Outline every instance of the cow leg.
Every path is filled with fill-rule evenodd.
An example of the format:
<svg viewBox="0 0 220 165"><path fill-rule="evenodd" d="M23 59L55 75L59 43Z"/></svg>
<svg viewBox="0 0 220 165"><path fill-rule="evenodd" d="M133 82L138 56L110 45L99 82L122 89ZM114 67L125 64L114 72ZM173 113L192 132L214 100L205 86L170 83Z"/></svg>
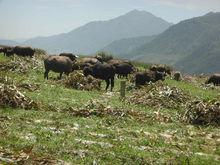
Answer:
<svg viewBox="0 0 220 165"><path fill-rule="evenodd" d="M60 80L62 77L63 71L62 73L61 71L59 78Z"/></svg>
<svg viewBox="0 0 220 165"><path fill-rule="evenodd" d="M109 79L105 80L106 82L106 90L105 88L106 92L108 88L110 83Z"/></svg>
<svg viewBox="0 0 220 165"><path fill-rule="evenodd" d="M6 51L4 49L3 53L6 57L7 56Z"/></svg>
<svg viewBox="0 0 220 165"><path fill-rule="evenodd" d="M47 78L48 79L49 70L45 70L44 75L44 79Z"/></svg>
<svg viewBox="0 0 220 165"><path fill-rule="evenodd" d="M112 77L111 80L111 93L114 87L114 77Z"/></svg>

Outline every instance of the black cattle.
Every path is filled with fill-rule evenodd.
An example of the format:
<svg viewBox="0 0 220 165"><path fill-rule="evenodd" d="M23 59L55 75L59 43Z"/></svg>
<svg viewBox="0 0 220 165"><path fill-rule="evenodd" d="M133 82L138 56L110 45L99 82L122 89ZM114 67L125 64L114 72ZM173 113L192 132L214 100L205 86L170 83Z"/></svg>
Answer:
<svg viewBox="0 0 220 165"><path fill-rule="evenodd" d="M60 78L59 76L60 80L62 78L62 74L64 73L68 75L69 73L73 71L73 64L71 60L70 61L69 57L61 56L50 56L44 60L44 64L45 68L44 78L47 78L48 80L48 74L50 70L54 71L55 72L60 73Z"/></svg>
<svg viewBox="0 0 220 165"><path fill-rule="evenodd" d="M7 46L2 47L0 49L0 53L2 53L7 56L12 56L14 54L13 51L13 47Z"/></svg>
<svg viewBox="0 0 220 165"><path fill-rule="evenodd" d="M3 47L0 47L0 53L1 53L5 54L4 49Z"/></svg>
<svg viewBox="0 0 220 165"><path fill-rule="evenodd" d="M129 61L125 60L116 59L112 59L108 61L108 64L117 65L123 63L127 63L131 64Z"/></svg>
<svg viewBox="0 0 220 165"><path fill-rule="evenodd" d="M166 65L152 65L150 68L151 71L165 72L167 74L171 75L172 69L172 68Z"/></svg>
<svg viewBox="0 0 220 165"><path fill-rule="evenodd" d="M13 54L17 54L15 55L26 57L26 56L33 57L33 56L35 52L35 50L30 47L24 47L16 46L15 48L14 46L13 53Z"/></svg>
<svg viewBox="0 0 220 165"><path fill-rule="evenodd" d="M95 78L101 79L106 81L106 92L109 86L110 83L111 85L111 92L114 86L114 83L115 69L112 65L108 64L105 64L99 63L91 66L88 66L83 69L83 72L85 76L91 75Z"/></svg>
<svg viewBox="0 0 220 165"><path fill-rule="evenodd" d="M127 79L128 75L129 73L130 75L133 71L134 73L134 69L133 65L132 65L128 63L121 63L123 64L119 64L115 66L115 73L118 74L119 77L126 77Z"/></svg>
<svg viewBox="0 0 220 165"><path fill-rule="evenodd" d="M68 57L73 61L75 61L78 56L75 55L71 53L63 53L59 54L59 56L63 56Z"/></svg>
<svg viewBox="0 0 220 165"><path fill-rule="evenodd" d="M176 71L173 75L173 79L177 81L181 81L183 79L182 74L178 71Z"/></svg>
<svg viewBox="0 0 220 165"><path fill-rule="evenodd" d="M83 70L85 67L91 66L100 63L98 64L102 63L97 59L93 57L86 57L79 59L77 62L78 67Z"/></svg>
<svg viewBox="0 0 220 165"><path fill-rule="evenodd" d="M205 83L206 84L212 83L216 86L220 85L220 74L214 74L210 76Z"/></svg>
<svg viewBox="0 0 220 165"><path fill-rule="evenodd" d="M135 82L136 86L142 85L146 85L144 84L151 82L155 82L159 80L165 80L165 74L164 72L152 71L149 71L145 72L140 72L136 73L135 78Z"/></svg>
<svg viewBox="0 0 220 165"><path fill-rule="evenodd" d="M121 60L120 60L113 59L108 62L108 63L114 66L115 68L115 73L118 74L119 77L126 77L127 79L128 74L132 74L130 73L134 72L134 67L130 62Z"/></svg>

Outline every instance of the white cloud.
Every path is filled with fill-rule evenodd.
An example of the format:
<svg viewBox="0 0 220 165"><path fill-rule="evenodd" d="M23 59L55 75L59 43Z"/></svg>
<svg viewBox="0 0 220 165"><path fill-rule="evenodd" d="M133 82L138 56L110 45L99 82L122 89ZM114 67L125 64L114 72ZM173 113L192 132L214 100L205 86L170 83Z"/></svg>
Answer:
<svg viewBox="0 0 220 165"><path fill-rule="evenodd" d="M220 9L220 0L142 0L149 3L150 2L159 5L164 5L176 7L182 8L190 10L208 10L219 11Z"/></svg>

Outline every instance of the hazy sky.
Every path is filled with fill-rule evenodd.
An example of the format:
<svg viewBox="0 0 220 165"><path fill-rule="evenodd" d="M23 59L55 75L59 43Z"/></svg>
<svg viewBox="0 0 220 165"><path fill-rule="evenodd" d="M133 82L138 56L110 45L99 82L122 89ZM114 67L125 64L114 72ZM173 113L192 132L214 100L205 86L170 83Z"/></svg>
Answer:
<svg viewBox="0 0 220 165"><path fill-rule="evenodd" d="M10 39L27 38L39 36L46 36L69 31L91 21L100 20L106 20L126 13L134 9L145 10L170 22L176 23L182 20L202 15L211 11L220 11L220 0L0 0L0 39Z"/></svg>

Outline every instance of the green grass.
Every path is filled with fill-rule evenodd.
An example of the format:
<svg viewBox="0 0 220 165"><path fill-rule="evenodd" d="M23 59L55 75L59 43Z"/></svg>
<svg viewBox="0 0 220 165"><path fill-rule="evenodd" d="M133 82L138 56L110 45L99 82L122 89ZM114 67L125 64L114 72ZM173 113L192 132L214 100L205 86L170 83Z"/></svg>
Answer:
<svg viewBox="0 0 220 165"><path fill-rule="evenodd" d="M196 86L195 84L184 82L185 81L177 82L178 81L168 79L168 80L165 81L169 84L168 85L176 87L181 89L187 93L195 97L201 98L205 100L208 100L215 99L220 96L220 91L219 87L218 89L207 89L205 90L200 87ZM198 83L202 85L202 83L204 84L204 82L199 82Z"/></svg>
<svg viewBox="0 0 220 165"><path fill-rule="evenodd" d="M0 61L3 62L7 61L9 59L7 58L2 54L4 53L0 53Z"/></svg>
<svg viewBox="0 0 220 165"><path fill-rule="evenodd" d="M8 72L4 74L12 78L15 83L27 82L40 84L39 89L32 92L25 90L22 91L33 100L59 108L66 108L70 107L79 108L85 107L92 100L97 100L105 106L140 112L147 116L144 120L139 120L134 117L120 117L112 115L104 115L100 117L93 115L87 117L73 116L70 112L61 111L61 112L42 110L28 110L8 108L0 108L0 153L3 150L7 153L9 149L15 156L30 147L34 147L29 154L29 159L40 158L47 158L58 159L73 164L91 164L95 162L99 164L219 164L220 158L220 132L219 127L209 126L197 126L189 125L178 120L178 111L175 109L160 109L161 115L169 116L173 119L170 121L162 121L157 116L158 109L152 107L130 104L120 101L118 92L120 81L116 80L115 88L113 93L105 93L104 88L106 83L102 83L102 91L81 91L67 88L55 80L43 80L43 70L41 69L31 70L26 74ZM179 88L193 96L204 99L214 99L218 97L219 90L215 91L210 89L205 90L200 87L193 84L182 82L176 82L172 80L166 80L167 84ZM49 77L57 77L57 74L51 73ZM126 94L128 96L132 94L132 90ZM0 61L6 58L0 56ZM0 164L2 155L0 154Z"/></svg>

